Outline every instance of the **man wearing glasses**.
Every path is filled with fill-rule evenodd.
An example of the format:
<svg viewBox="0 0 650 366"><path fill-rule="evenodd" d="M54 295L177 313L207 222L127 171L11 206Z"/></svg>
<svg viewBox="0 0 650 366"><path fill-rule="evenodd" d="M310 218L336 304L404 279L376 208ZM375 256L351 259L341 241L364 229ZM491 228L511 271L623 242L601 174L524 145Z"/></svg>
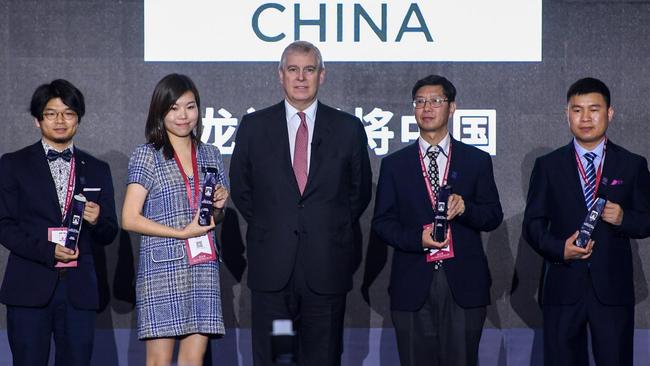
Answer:
<svg viewBox="0 0 650 366"><path fill-rule="evenodd" d="M503 215L494 179L491 159L488 154L454 139L449 134L448 123L456 108L455 100L456 90L452 83L442 76L430 75L416 82L412 92L415 117L421 133L418 141L382 159L372 226L379 237L394 249L389 291L391 302L391 314L396 333L401 365L477 365L478 347L489 301L490 275L480 236L481 232L495 230L502 221Z"/></svg>
<svg viewBox="0 0 650 366"><path fill-rule="evenodd" d="M0 159L0 241L10 252L0 293L0 301L7 306L7 331L14 365L47 365L51 339L53 335L56 352L55 365L90 365L94 335L96 311L99 306L99 295L92 247L111 243L117 234L117 223L114 204L114 194L109 166L74 146L73 139L85 110L84 98L81 92L68 81L60 79L38 87L32 97L30 110L41 133L41 141L14 152L3 155ZM79 222L83 219L75 250L61 245L71 233L66 230L70 222ZM82 214L71 208L73 198L84 192L88 201Z"/></svg>

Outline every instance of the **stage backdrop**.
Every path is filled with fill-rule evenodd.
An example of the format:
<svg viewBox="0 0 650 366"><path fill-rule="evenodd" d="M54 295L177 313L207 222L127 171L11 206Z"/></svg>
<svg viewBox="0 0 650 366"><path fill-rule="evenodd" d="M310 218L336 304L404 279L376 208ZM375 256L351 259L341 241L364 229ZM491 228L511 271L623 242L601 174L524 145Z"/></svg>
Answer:
<svg viewBox="0 0 650 366"><path fill-rule="evenodd" d="M312 41L322 49L328 75L318 97L323 102L358 116L365 123L375 184L382 157L411 143L417 136L409 94L415 80L432 73L444 75L456 85L458 110L450 129L456 137L491 153L505 217L502 226L483 237L493 279L492 296L481 346L481 365L535 364L539 362L541 315L536 300L542 261L521 238L521 226L529 177L535 158L569 142L570 137L564 113L566 89L576 79L587 76L599 77L610 86L615 114L608 137L632 151L648 157L650 77L650 1L583 0L401 1L230 1L200 0L44 1L0 0L0 109L3 114L0 155L36 142L40 136L28 111L31 94L39 84L63 77L83 90L88 107L74 143L108 162L112 168L119 217L126 186L127 164L134 147L144 142L144 126L151 92L159 79L171 72L187 74L196 82L202 97L203 141L219 147L228 166L238 123L243 115L278 102L283 97L277 74L277 62L284 47L296 38ZM397 362L388 306L387 286L392 252L369 232L373 202L362 217L363 254L347 304L345 365L393 365ZM113 244L96 254L103 303L98 319L94 364L141 364L143 347L135 338L134 285L139 243L139 237L122 230ZM212 343L212 358L221 365L250 364L250 300L246 280L245 223L230 202L226 219L220 230L225 263L221 270L223 303L229 335ZM647 362L650 325L647 272L650 267L650 240L632 241L636 295L636 361ZM6 339L5 307L0 305L0 365L11 364ZM3 276L8 251L0 246L0 280Z"/></svg>

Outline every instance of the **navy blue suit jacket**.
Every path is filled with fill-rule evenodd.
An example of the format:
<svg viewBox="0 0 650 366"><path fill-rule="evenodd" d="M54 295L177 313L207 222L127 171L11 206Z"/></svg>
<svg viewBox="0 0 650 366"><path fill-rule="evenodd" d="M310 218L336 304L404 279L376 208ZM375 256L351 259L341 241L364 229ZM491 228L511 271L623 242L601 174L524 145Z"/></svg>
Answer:
<svg viewBox="0 0 650 366"><path fill-rule="evenodd" d="M590 259L564 262L564 242L581 227L587 211L575 157L573 142L537 159L531 176L523 225L523 232L527 241L545 260L542 289L540 299L543 304L574 304L580 300L586 286L593 285L597 297L602 303L610 305L634 305L634 289L630 238L644 238L650 236L650 177L646 159L608 141L598 195L604 194L608 200L621 205L624 212L622 224L618 227L600 220L591 236L596 243Z"/></svg>
<svg viewBox="0 0 650 366"><path fill-rule="evenodd" d="M352 287L352 276L360 255L360 250L355 233L355 226L370 200L372 183L365 130L360 121L352 115L319 103L316 113L308 178L304 192L301 197L292 166L284 101L268 108L245 115L242 119L237 133L235 149L230 164L230 177L233 201L247 222L248 285L254 291L278 291L288 283L298 257L299 245L303 254L302 263L306 279L312 290L325 294L338 294L348 292Z"/></svg>
<svg viewBox="0 0 650 366"><path fill-rule="evenodd" d="M41 141L13 153L4 154L0 160L0 241L10 252L0 293L0 301L7 305L37 307L46 306L56 286L58 275L55 268L54 243L48 241L48 227L64 227L54 183ZM102 188L97 201L100 207L100 214L96 226L84 221L78 244L79 255L78 267L67 269L68 294L70 303L80 309L97 309L99 293L92 252L94 246L112 243L118 231L112 181L109 165L91 156L75 146L76 172L75 194L82 192L83 187Z"/></svg>
<svg viewBox="0 0 650 366"><path fill-rule="evenodd" d="M394 249L389 290L392 310L415 311L420 309L429 293L433 274L433 263L427 263L422 245L423 225L433 223L434 213L425 185L418 153L419 146L416 142L382 159L375 203L375 210L372 226L377 235ZM480 231L491 231L498 227L503 218L498 192L494 181L492 164L490 156L476 148L462 143L451 138L452 151L447 184L452 185L452 192L462 196L465 204L465 213L450 221L455 257L444 261L444 268L452 294L457 304L465 308L483 306L490 303L489 292L491 281L487 261L481 241Z"/></svg>

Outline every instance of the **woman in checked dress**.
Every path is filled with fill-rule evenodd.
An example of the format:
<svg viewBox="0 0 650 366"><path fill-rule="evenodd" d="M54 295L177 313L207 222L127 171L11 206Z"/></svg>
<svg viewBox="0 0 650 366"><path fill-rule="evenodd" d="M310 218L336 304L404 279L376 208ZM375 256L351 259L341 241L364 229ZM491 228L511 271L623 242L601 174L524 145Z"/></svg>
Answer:
<svg viewBox="0 0 650 366"><path fill-rule="evenodd" d="M141 234L141 240L136 288L136 302L138 338L146 342L147 365L171 365L175 340L179 340L178 365L202 365L204 356L210 336L224 335L224 329L220 295L219 261L211 258L190 265L190 242L202 248L209 247L208 251L218 256L218 245L214 233L215 222L222 220L224 206L228 197L227 180L221 155L216 147L200 142L200 101L199 94L192 80L185 75L171 74L163 78L156 86L152 96L145 132L148 143L138 146L130 158L128 170L128 184L122 214L123 229ZM217 187L213 196L214 216L209 226L199 226L198 221L198 209L205 168L217 168Z"/></svg>

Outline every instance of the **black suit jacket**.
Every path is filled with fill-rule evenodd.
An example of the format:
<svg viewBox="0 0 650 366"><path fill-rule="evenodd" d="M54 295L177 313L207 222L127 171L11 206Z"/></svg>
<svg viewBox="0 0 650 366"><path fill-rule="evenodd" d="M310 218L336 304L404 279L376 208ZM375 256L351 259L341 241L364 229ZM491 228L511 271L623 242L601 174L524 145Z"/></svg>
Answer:
<svg viewBox="0 0 650 366"><path fill-rule="evenodd" d="M294 174L290 155L285 106L283 101L274 106L243 116L237 133L235 149L230 164L230 177L233 201L248 224L247 249L249 263L248 284L253 291L274 291L282 289L288 282L296 262L299 245L304 256L304 263L299 263L304 269L307 281L312 290L321 293L344 293L351 289L356 254L354 228L369 202L371 195L371 172L367 149L367 139L363 125L353 116L319 103L317 107L313 136L309 174L305 190L301 197Z"/></svg>
<svg viewBox="0 0 650 366"><path fill-rule="evenodd" d="M434 213L425 185L418 153L418 141L382 159L375 203L375 210L372 226L379 237L394 249L389 290L392 310L415 311L420 309L429 293L433 274L433 263L427 263L422 245L423 225L433 223ZM455 257L444 261L444 270L453 296L457 304L464 308L484 306L490 303L489 291L491 280L487 262L480 236L481 231L491 231L498 227L503 217L497 189L494 181L492 164L490 156L476 148L462 143L451 138L452 151L447 184L452 185L452 192L462 196L465 204L465 213L450 221Z"/></svg>
<svg viewBox="0 0 650 366"><path fill-rule="evenodd" d="M527 241L545 260L541 298L543 304L573 304L580 300L586 286L592 284L599 301L609 305L634 305L634 289L630 238L644 238L650 236L650 177L646 159L608 141L606 145L606 152L599 194L604 194L608 200L620 205L624 211L622 224L618 227L600 220L591 236L596 243L590 259L565 262L563 257L565 241L582 225L587 211L575 157L573 142L537 159L531 177L523 225L523 232Z"/></svg>
<svg viewBox="0 0 650 366"><path fill-rule="evenodd" d="M0 301L7 305L38 307L47 305L56 286L58 275L55 269L54 243L48 241L48 227L62 227L62 218L54 183L41 141L15 152L3 155L0 161L0 243L10 250L9 256L0 293ZM68 294L70 303L80 309L98 309L98 287L92 252L94 246L110 244L117 234L117 227L112 180L109 165L91 156L75 146L76 172L75 194L81 192L84 187L102 188L97 202L100 206L100 214L96 226L84 221L78 244L79 253L78 268L67 268Z"/></svg>

